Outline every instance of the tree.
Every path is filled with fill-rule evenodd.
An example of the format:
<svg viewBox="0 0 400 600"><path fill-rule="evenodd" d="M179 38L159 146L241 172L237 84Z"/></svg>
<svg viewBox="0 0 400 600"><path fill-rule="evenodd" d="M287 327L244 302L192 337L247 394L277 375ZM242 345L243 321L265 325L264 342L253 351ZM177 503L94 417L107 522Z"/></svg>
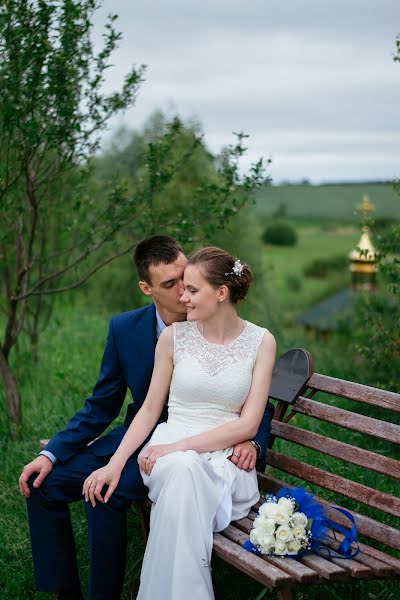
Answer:
<svg viewBox="0 0 400 600"><path fill-rule="evenodd" d="M361 299L355 310L356 328L356 350L363 356L367 363L366 376L370 384L394 391L399 391L400 348L400 226L398 222L387 222L384 227L380 227L375 239L378 252L379 278L379 290L375 293ZM396 41L396 53L394 60L400 63L400 37ZM400 184L398 180L394 185L400 199ZM372 220L372 229L375 224Z"/></svg>
<svg viewBox="0 0 400 600"><path fill-rule="evenodd" d="M183 241L190 236L196 223L204 223L204 231L213 232L246 203L262 180L263 163L259 162L243 177L239 176L238 161L244 151L242 134L237 143L229 149L226 160L194 192L191 214L162 202L162 193L183 169L202 142L201 136L193 133L185 145L177 143L182 138L182 125L178 118L166 125L162 135L146 144L140 168L131 184L123 180L115 182L107 191L93 189L90 172L94 154L99 144L99 135L111 116L132 104L143 76L143 67L133 67L127 75L121 91L106 95L102 90L106 70L110 65L110 57L121 36L114 28L116 16L109 16L104 35L104 47L96 55L91 42L92 15L97 7L96 0L6 0L0 7L0 149L3 160L0 167L0 210L2 225L0 237L0 268L4 293L4 330L0 346L0 369L4 385L8 412L11 422L21 422L21 402L16 381L10 363L10 352L25 329L36 344L41 328L48 321L51 309L50 298L56 294L79 287L102 267L130 251L141 236L162 230L176 235ZM130 238L116 235L122 230L129 231Z"/></svg>

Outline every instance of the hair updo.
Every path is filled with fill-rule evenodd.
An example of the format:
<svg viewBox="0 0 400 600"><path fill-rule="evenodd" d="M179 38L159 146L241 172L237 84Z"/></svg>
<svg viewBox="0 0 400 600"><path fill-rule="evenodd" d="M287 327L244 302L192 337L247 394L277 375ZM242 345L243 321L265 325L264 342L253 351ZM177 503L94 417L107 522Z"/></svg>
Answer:
<svg viewBox="0 0 400 600"><path fill-rule="evenodd" d="M245 298L252 281L252 274L250 269L247 264L242 263L242 271L240 275L233 271L236 259L224 250L217 247L206 247L192 253L189 257L187 265L195 265L201 268L202 274L208 283L215 288L225 284L229 290L229 300L234 304Z"/></svg>

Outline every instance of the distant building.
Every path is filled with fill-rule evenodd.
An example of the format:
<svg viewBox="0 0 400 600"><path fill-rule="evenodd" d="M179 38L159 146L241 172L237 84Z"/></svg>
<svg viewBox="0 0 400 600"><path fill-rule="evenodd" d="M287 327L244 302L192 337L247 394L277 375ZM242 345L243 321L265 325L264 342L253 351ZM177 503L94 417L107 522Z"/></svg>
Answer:
<svg viewBox="0 0 400 600"><path fill-rule="evenodd" d="M369 229L368 225L363 225L361 238L357 246L349 253L351 278L351 286L340 291L330 296L306 310L296 317L296 321L304 326L307 331L326 338L337 329L339 321L343 319L350 310L359 293L372 292L376 289L376 279L377 265L376 252L369 235ZM362 204L357 207L365 220L374 207L370 202L368 196L364 196Z"/></svg>

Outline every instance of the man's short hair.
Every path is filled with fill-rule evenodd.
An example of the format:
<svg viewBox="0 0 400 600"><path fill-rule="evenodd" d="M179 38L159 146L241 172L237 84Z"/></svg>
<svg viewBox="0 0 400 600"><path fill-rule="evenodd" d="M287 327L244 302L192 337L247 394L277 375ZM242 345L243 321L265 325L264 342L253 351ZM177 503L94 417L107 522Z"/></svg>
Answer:
<svg viewBox="0 0 400 600"><path fill-rule="evenodd" d="M173 237L162 235L154 235L139 242L135 249L133 256L133 261L137 269L140 280L145 281L151 285L151 279L149 269L150 265L156 265L160 263L169 264L173 263L183 251L179 243Z"/></svg>

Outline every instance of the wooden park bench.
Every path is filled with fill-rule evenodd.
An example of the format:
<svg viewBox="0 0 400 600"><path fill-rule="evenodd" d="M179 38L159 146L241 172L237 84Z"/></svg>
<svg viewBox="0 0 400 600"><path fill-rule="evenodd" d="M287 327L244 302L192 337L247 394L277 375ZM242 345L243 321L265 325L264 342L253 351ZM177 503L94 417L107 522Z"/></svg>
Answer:
<svg viewBox="0 0 400 600"><path fill-rule="evenodd" d="M270 399L277 401L266 464L257 464L258 481L261 493L266 495L277 492L281 486L299 485L314 493L326 509L327 517L347 527L346 519L331 507L335 505L349 510L355 518L359 536L360 553L352 559L328 558L310 553L300 558L255 556L241 547L248 538L259 504L255 506L247 518L231 523L224 531L214 534L213 553L268 588L276 590L279 600L289 600L297 586L320 584L330 582L354 582L367 579L396 579L400 577L400 560L392 553L400 549L400 531L388 520L400 517L400 499L393 491L399 491L400 461L390 457L396 444L400 444L400 426L392 422L394 413L400 413L400 394L390 392L314 373L312 357L306 350L294 349L281 356L275 366L270 394ZM150 501L138 505L145 539L147 536ZM338 541L330 537L325 544L333 549L338 547ZM351 400L361 410L355 413L347 408ZM367 471L373 487L363 484ZM346 441L338 441L345 436Z"/></svg>
<svg viewBox="0 0 400 600"><path fill-rule="evenodd" d="M349 509L345 502L337 504L331 500L330 492L356 502L363 509L350 510L356 521L360 542L360 553L353 559L328 558L309 553L301 558L257 556L241 548L249 535L259 504L252 511L247 518L231 523L224 531L214 534L213 553L270 589L275 589L280 600L289 600L297 586L335 582L354 582L361 579L395 579L400 577L400 560L389 553L393 549L400 550L400 530L365 514L376 510L393 517L400 517L400 499L393 494L368 487L358 480L364 477L351 478L334 473L331 458L339 459L339 469L345 473L349 463L381 475L380 479L390 490L399 489L400 461L385 456L385 445L400 444L400 426L390 422L393 412L400 413L400 395L386 391L314 373L312 359L309 353L301 349L293 349L282 356L275 365L270 395L277 403L271 431L272 435L266 463L257 466L260 491L265 494L274 493L287 484L287 476L296 478L295 485L301 485L314 493L316 485L321 491L315 494L326 509L327 517L347 527L346 520L332 505ZM334 402L344 397L367 409L372 407L386 413L388 420L368 416L335 406ZM322 422L350 432L352 444L337 440L335 434L331 437L323 433L315 433ZM382 452L378 453L359 447L360 433L382 441ZM146 536L150 501L140 506L144 533ZM301 448L307 448L308 463L300 459ZM331 537L326 544L337 549L338 542ZM286 474L286 482L280 479L279 472ZM328 469L322 467L328 461Z"/></svg>

